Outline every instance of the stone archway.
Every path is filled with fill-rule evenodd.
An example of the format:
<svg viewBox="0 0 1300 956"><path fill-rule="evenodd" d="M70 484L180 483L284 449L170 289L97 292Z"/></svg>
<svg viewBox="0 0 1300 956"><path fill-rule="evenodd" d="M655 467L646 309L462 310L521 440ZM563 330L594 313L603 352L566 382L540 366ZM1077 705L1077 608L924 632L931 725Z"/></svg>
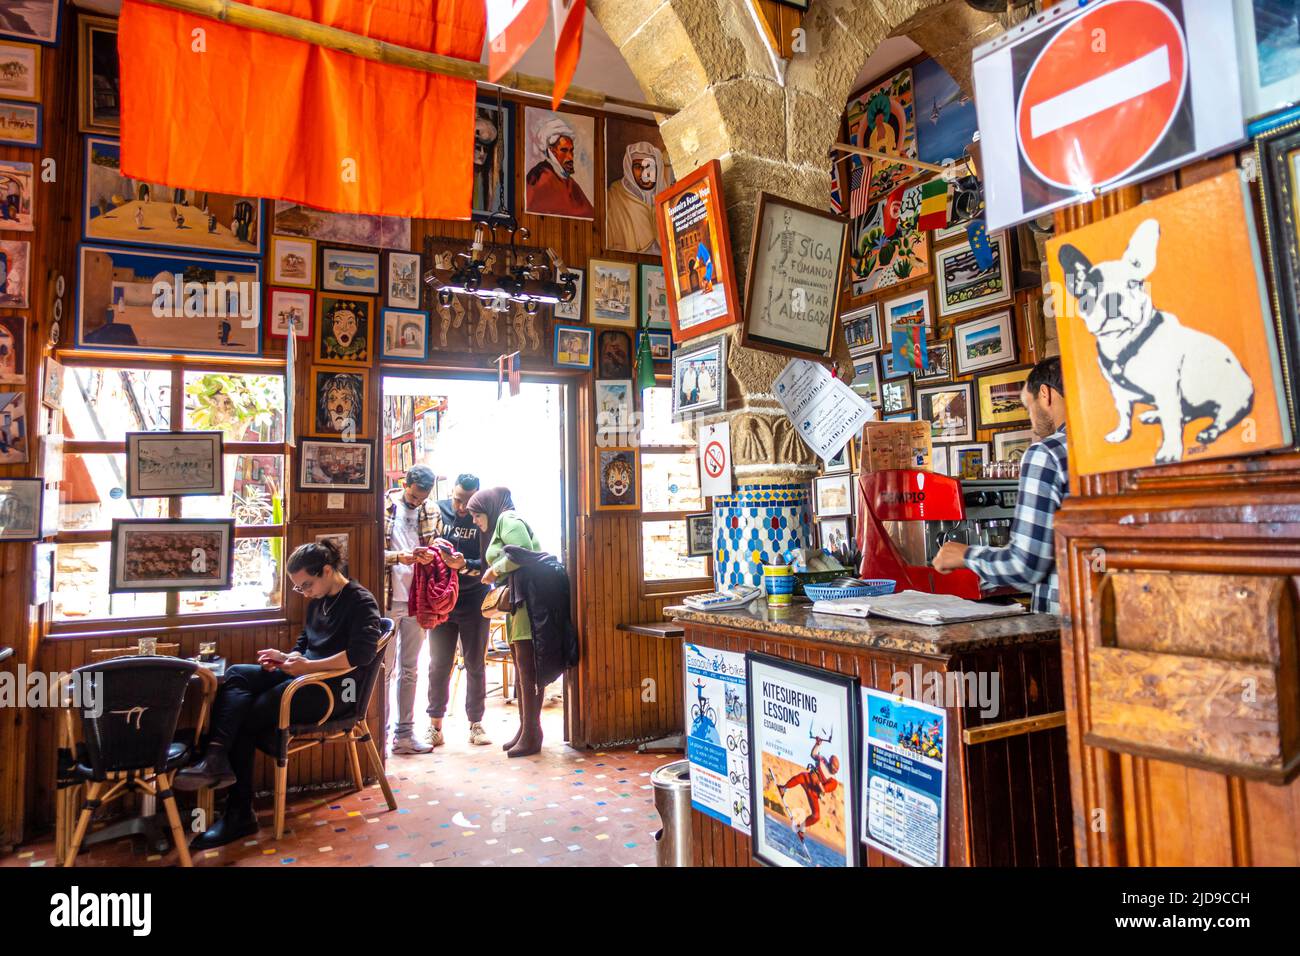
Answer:
<svg viewBox="0 0 1300 956"><path fill-rule="evenodd" d="M803 20L805 52L794 55L781 82L743 0L588 0L592 12L622 54L649 100L679 109L659 125L674 168L686 172L715 157L721 160L734 259L743 286L758 189L813 206L824 206L830 189L829 150L838 137L841 115L861 66L885 37L906 34L943 65L963 88L970 89L970 49L1003 31L996 17L975 11L962 0L816 0ZM732 416L733 456L738 478L745 483L802 480L816 470L816 462L769 395L771 384L787 360L774 354L733 347L729 359L731 376L742 403L739 414ZM848 369L847 354L836 357Z"/></svg>

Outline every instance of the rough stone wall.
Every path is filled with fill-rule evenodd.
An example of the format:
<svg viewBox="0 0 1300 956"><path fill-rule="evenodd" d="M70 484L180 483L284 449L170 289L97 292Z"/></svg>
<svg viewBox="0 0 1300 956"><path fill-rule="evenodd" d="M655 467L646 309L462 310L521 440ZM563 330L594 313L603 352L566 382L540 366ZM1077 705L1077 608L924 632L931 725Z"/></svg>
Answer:
<svg viewBox="0 0 1300 956"><path fill-rule="evenodd" d="M961 0L817 0L803 20L805 51L792 57L782 79L778 78L744 0L588 0L590 9L623 55L648 99L679 110L661 120L660 128L671 160L679 175L715 158L721 160L733 256L742 295L759 190L812 206L824 207L830 190L829 149L839 136L842 111L861 67L884 38L905 33L939 61L962 86L969 89L969 50L1002 30L995 17L972 10ZM739 479L747 483L800 479L816 471L816 459L776 409L770 393L773 380L788 360L785 356L737 347L734 329L729 343L730 393L739 398L739 411L732 412L733 458ZM841 339L834 358L847 379L853 371Z"/></svg>

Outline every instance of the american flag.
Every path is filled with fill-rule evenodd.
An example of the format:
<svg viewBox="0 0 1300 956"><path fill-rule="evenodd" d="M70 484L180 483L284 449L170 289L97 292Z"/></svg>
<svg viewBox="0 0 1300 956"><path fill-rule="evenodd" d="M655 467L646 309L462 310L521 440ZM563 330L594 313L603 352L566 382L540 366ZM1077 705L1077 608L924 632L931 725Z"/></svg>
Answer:
<svg viewBox="0 0 1300 956"><path fill-rule="evenodd" d="M855 219L865 214L868 204L868 188L869 182L866 175L866 164L861 161L854 161L850 179L850 217Z"/></svg>

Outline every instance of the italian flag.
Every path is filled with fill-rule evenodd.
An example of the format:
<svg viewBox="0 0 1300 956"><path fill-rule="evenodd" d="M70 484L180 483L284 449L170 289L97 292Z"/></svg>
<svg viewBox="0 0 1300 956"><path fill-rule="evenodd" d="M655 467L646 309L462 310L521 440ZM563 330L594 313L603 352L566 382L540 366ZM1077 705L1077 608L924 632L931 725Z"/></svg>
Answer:
<svg viewBox="0 0 1300 956"><path fill-rule="evenodd" d="M920 186L922 199L917 228L921 230L941 229L947 226L947 183L939 176Z"/></svg>

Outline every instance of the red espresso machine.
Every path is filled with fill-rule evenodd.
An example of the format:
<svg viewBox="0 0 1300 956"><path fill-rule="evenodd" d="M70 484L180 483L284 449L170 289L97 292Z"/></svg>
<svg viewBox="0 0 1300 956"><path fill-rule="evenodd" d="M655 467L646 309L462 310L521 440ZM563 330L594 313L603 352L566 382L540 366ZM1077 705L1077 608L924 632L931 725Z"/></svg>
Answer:
<svg viewBox="0 0 1300 956"><path fill-rule="evenodd" d="M982 598L979 579L975 573L964 568L945 573L936 572L927 562L927 531L931 528L966 522L967 515L961 480L917 469L888 469L860 474L858 482L858 524L856 540L863 557L859 573L863 579L894 579L897 591L914 590L928 593L949 594L971 600ZM884 522L896 523L893 536Z"/></svg>

